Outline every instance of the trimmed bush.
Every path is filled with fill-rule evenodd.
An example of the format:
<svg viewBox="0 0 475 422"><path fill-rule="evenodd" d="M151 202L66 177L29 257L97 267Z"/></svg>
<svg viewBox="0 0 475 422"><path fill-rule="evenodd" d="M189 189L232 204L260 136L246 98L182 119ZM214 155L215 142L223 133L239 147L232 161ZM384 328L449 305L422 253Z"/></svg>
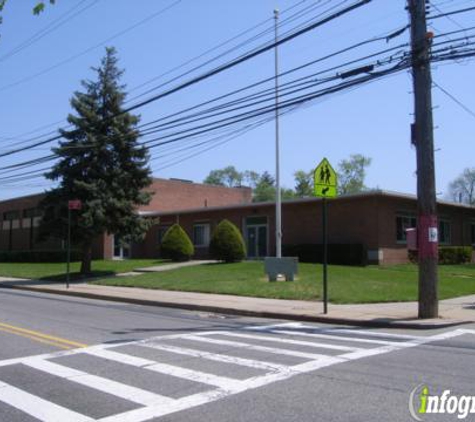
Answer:
<svg viewBox="0 0 475 422"><path fill-rule="evenodd" d="M161 246L161 253L163 258L167 258L177 262L184 261L188 261L194 254L194 247L190 239L184 230L177 224L175 224L168 229L163 238Z"/></svg>
<svg viewBox="0 0 475 422"><path fill-rule="evenodd" d="M470 263L472 256L472 247L468 246L441 246L438 250L438 261L439 265L456 265ZM408 255L410 262L414 263L418 263L418 255L417 251L409 251Z"/></svg>
<svg viewBox="0 0 475 422"><path fill-rule="evenodd" d="M0 262L16 262L41 263L66 262L66 250L27 250L25 251L0 251ZM80 261L82 256L80 251L76 250L71 250L71 261Z"/></svg>
<svg viewBox="0 0 475 422"><path fill-rule="evenodd" d="M228 263L242 261L246 256L246 250L243 238L238 228L228 220L225 219L218 224L213 233L210 243L210 255L215 259L224 261Z"/></svg>
<svg viewBox="0 0 475 422"><path fill-rule="evenodd" d="M328 244L328 264L339 265L362 266L367 265L367 251L363 244ZM283 256L295 256L299 258L299 262L312 263L323 263L323 244L298 244L296 245L283 245Z"/></svg>

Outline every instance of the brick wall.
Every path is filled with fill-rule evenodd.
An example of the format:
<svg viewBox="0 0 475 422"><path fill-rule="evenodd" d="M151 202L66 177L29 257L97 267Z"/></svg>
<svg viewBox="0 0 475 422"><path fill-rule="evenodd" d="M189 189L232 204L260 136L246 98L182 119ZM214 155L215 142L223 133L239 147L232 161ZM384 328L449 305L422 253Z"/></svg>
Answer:
<svg viewBox="0 0 475 422"><path fill-rule="evenodd" d="M238 188L230 188L204 184L190 183L176 180L154 179L153 185L148 189L154 194L149 205L140 207L140 211L175 211L179 210L201 208L250 203L252 199L252 190L246 187Z"/></svg>

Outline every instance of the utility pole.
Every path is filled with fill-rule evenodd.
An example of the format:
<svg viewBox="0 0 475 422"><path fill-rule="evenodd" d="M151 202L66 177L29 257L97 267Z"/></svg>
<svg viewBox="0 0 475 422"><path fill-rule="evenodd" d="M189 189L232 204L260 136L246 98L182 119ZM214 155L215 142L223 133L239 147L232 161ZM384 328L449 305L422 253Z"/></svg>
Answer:
<svg viewBox="0 0 475 422"><path fill-rule="evenodd" d="M282 209L281 202L280 175L280 161L279 128L279 77L278 79L279 72L278 49L278 26L279 12L276 8L274 11L275 47L274 51L275 53L275 145L276 167L276 174L275 178L276 182L276 208L275 212L276 218L275 217L276 253L276 258L282 258L282 220L281 213Z"/></svg>
<svg viewBox="0 0 475 422"><path fill-rule="evenodd" d="M419 293L418 297L419 309L418 314L420 318L438 318L438 230L436 200L433 135L433 125L431 92L432 84L430 66L430 48L433 35L427 31L426 16L426 0L408 0L408 8L410 15L411 23L412 63L415 103L415 113L414 136L417 159L418 239L419 283Z"/></svg>

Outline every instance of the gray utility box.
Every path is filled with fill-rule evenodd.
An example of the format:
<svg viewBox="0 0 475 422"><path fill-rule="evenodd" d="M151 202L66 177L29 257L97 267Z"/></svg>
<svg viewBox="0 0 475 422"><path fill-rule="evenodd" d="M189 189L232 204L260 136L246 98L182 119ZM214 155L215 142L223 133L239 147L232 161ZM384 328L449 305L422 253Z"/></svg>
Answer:
<svg viewBox="0 0 475 422"><path fill-rule="evenodd" d="M280 258L274 257L266 257L264 262L265 264L265 272L269 278L269 281L277 281L278 275L283 275L286 281L294 281L294 277L298 272L298 257L284 257Z"/></svg>

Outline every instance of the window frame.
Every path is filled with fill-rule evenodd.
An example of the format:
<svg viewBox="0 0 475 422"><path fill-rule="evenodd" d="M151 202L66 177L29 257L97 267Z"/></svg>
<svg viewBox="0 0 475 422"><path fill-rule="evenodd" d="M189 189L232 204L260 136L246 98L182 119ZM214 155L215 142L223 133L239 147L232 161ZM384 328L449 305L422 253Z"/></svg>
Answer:
<svg viewBox="0 0 475 422"><path fill-rule="evenodd" d="M210 223L208 222L198 222L193 224L192 233L193 231L193 243L194 247L201 248L205 248L209 247L211 236L210 237L211 230ZM197 228L204 229L203 234L203 242L201 243L197 243L196 229L199 229Z"/></svg>

